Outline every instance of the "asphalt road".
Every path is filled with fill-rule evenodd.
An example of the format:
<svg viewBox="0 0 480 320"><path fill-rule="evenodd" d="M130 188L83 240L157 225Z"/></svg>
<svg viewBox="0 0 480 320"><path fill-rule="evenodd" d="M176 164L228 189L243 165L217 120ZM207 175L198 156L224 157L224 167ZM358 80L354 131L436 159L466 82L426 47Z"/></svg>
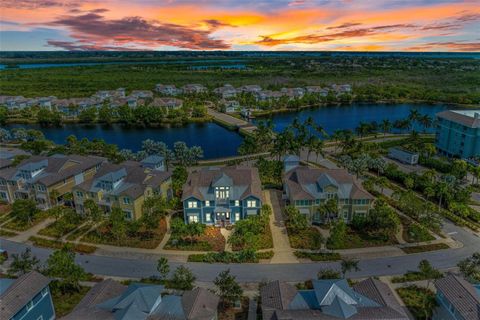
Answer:
<svg viewBox="0 0 480 320"><path fill-rule="evenodd" d="M409 270L415 270L420 260L427 259L437 268L444 269L455 267L457 262L480 250L480 238L468 231L454 225L450 222L445 222L444 231L465 245L461 248L436 251L402 256L360 260L360 271L349 273L348 276L353 277L379 276L386 275L401 274ZM241 282L256 282L264 280L302 281L316 277L317 272L323 268L339 268L339 262L331 263L274 264L221 264L187 263L188 267L194 272L198 281L211 282L220 271L230 268L232 273L237 276L237 280ZM93 255L77 255L76 262L84 267L86 271L99 275L137 278L148 277L156 274L156 262L151 260L127 259ZM22 252L27 247L31 247L32 251L41 261L45 261L52 250L33 247L22 243L18 243L1 239L0 247L7 250L10 254ZM181 263L171 263L172 270Z"/></svg>

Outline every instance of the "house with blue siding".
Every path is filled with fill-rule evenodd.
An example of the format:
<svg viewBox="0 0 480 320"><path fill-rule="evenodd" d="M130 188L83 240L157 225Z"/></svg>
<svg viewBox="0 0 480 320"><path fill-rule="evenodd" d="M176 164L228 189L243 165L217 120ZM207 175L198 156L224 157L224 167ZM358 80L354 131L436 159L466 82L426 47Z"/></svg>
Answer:
<svg viewBox="0 0 480 320"><path fill-rule="evenodd" d="M480 110L448 110L436 114L437 119L436 132L436 147L441 155L444 155L450 157L459 157L465 159L467 159L480 156Z"/></svg>
<svg viewBox="0 0 480 320"><path fill-rule="evenodd" d="M262 316L263 320L276 320L280 319L297 320L317 319L322 320L347 319L352 320L409 320L406 309L400 305L390 288L385 283L373 278L368 278L352 286L344 279L311 280L312 289L300 290L291 284L278 281L270 282L260 289Z"/></svg>
<svg viewBox="0 0 480 320"><path fill-rule="evenodd" d="M51 320L56 318L54 307L49 287L50 279L35 271L32 271L21 276L17 279L0 279L0 318L7 320Z"/></svg>
<svg viewBox="0 0 480 320"><path fill-rule="evenodd" d="M63 320L185 320L216 320L218 316L217 312L219 297L207 290L202 288L196 288L192 290L186 291L181 294L171 294L162 285L158 285L138 283L133 283L128 286L123 285L111 279L107 279L97 284L91 289L74 309L71 313L64 317Z"/></svg>
<svg viewBox="0 0 480 320"><path fill-rule="evenodd" d="M460 277L450 273L443 278L436 280L435 285L437 292L436 294L437 306L434 311L432 319L435 320L461 320L480 319L480 285L473 285Z"/></svg>
<svg viewBox="0 0 480 320"><path fill-rule="evenodd" d="M223 226L236 223L235 222L253 215L258 215L263 203L263 196L259 174L257 168L243 167L224 167L222 168L204 168L189 174L187 181L183 187L183 194L182 199L184 210L184 215L185 223L189 223L196 222L211 225Z"/></svg>

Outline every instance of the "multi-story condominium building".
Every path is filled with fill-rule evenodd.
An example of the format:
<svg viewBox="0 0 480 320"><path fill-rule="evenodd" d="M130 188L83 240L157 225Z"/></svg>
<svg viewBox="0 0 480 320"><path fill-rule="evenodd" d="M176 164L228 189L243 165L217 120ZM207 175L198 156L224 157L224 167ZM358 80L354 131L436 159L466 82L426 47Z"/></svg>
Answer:
<svg viewBox="0 0 480 320"><path fill-rule="evenodd" d="M157 84L155 90L160 93L165 95L174 96L180 94L181 94L181 89L176 88L176 86L174 85L169 85Z"/></svg>
<svg viewBox="0 0 480 320"><path fill-rule="evenodd" d="M410 319L406 312L396 299L390 288L378 279L369 278L355 284L351 287L345 279L319 280L312 280L312 289L300 290L293 285L278 281L270 282L260 289L262 315L264 320L283 319L295 320L318 319L332 320L337 319L364 320L406 320Z"/></svg>
<svg viewBox="0 0 480 320"><path fill-rule="evenodd" d="M12 203L17 199L34 199L40 209L47 209L59 203L62 203L64 195L71 192L73 187L82 183L91 178L106 159L101 157L92 156L64 155L60 155L49 156L51 157L37 156L33 156L21 162L15 167L0 170L0 199Z"/></svg>
<svg viewBox="0 0 480 320"><path fill-rule="evenodd" d="M466 159L480 156L480 110L448 110L436 114L437 119L436 132L436 146L440 154L450 157L458 157Z"/></svg>
<svg viewBox="0 0 480 320"><path fill-rule="evenodd" d="M56 317L49 286L50 280L36 271L32 271L21 276L17 279L10 279L4 278L0 279L0 318L7 320L52 320Z"/></svg>
<svg viewBox="0 0 480 320"><path fill-rule="evenodd" d="M121 164L105 163L91 179L87 180L73 188L73 194L76 211L80 214L85 213L85 202L89 199L93 200L105 213L109 213L114 208L119 208L124 212L127 219L135 220L141 218L143 203L148 197L157 196L171 197L171 172L164 170L164 165L163 158L158 156L151 156L140 162L128 161Z"/></svg>
<svg viewBox="0 0 480 320"><path fill-rule="evenodd" d="M182 198L184 210L184 218L186 223L196 222L213 225L213 224L222 226L234 223L249 216L259 214L263 201L263 196L261 188L261 183L257 168L241 167L226 167L224 168L206 168L189 174L186 184L183 187L183 194Z"/></svg>
<svg viewBox="0 0 480 320"><path fill-rule="evenodd" d="M66 315L63 320L88 320L86 319L124 320L216 320L219 297L208 290L201 288L186 291L181 295L173 294L169 294L162 285L157 285L138 283L133 283L127 286L121 284L111 279L107 279L95 285L85 296L70 314Z"/></svg>
<svg viewBox="0 0 480 320"><path fill-rule="evenodd" d="M473 285L464 280L464 279L452 274L447 274L444 278L436 280L435 285L437 290L436 294L437 306L434 311L432 319L435 320L457 320L480 319L480 285Z"/></svg>
<svg viewBox="0 0 480 320"><path fill-rule="evenodd" d="M227 84L222 87L215 88L213 91L214 93L218 95L222 98L224 99L228 99L236 97L237 91L234 87L228 84Z"/></svg>
<svg viewBox="0 0 480 320"><path fill-rule="evenodd" d="M197 94L202 93L207 91L207 88L204 86L200 84L188 84L182 87L182 92L187 95L190 94Z"/></svg>
<svg viewBox="0 0 480 320"><path fill-rule="evenodd" d="M329 217L331 219L343 219L347 224L351 221L355 215L366 215L372 207L374 198L371 194L364 190L360 183L344 169L322 169L298 166L295 158L289 157L284 160L285 165L284 184L284 194L289 203L299 209L300 213L307 215L309 219L312 223L323 223L327 217L322 216L318 211L318 207L330 199L336 199L338 204L338 213L333 216Z"/></svg>

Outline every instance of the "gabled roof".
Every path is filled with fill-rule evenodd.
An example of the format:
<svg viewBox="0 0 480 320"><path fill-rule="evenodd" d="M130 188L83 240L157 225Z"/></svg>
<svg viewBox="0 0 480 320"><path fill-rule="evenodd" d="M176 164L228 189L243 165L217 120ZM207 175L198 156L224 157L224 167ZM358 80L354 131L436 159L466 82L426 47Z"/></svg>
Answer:
<svg viewBox="0 0 480 320"><path fill-rule="evenodd" d="M465 319L480 319L480 297L475 287L462 278L452 274L448 274L444 277L435 281L436 289L442 292L445 297L454 307L461 316Z"/></svg>
<svg viewBox="0 0 480 320"><path fill-rule="evenodd" d="M91 156L69 155L56 155L48 157L40 156L33 156L28 159L23 160L13 171L9 170L9 171L0 170L0 177L11 180L20 179L19 172L20 169L24 170L33 171L44 168L42 172L31 179L28 180L29 183L40 183L49 186L72 177L98 165L99 165L107 160L103 157Z"/></svg>
<svg viewBox="0 0 480 320"><path fill-rule="evenodd" d="M214 318L217 312L219 297L207 290L203 288L197 288L185 292L182 297L181 300L183 307L184 314L186 315L186 319L191 320L208 320Z"/></svg>
<svg viewBox="0 0 480 320"><path fill-rule="evenodd" d="M0 313L3 319L10 319L28 303L36 295L50 283L50 279L35 271L31 271L31 272L24 274L14 281L10 283L9 287L0 295Z"/></svg>
<svg viewBox="0 0 480 320"><path fill-rule="evenodd" d="M338 194L340 198L359 199L374 199L374 197L364 189L354 176L350 175L346 169L325 169L306 167L297 167L285 174L284 181L288 188L291 197L295 200L309 200L322 199L326 197L325 193L317 187L320 186L333 185L338 187Z"/></svg>
<svg viewBox="0 0 480 320"><path fill-rule="evenodd" d="M331 280L312 280L313 290L297 290L294 286L277 281L269 283L261 289L262 311L264 320L278 320L282 319L289 320L323 320L347 319L352 320L406 320L410 318L401 310L397 311L398 302L391 300L392 292L387 286L383 287L375 282L379 280L368 279L357 284L361 288L366 289L361 292L349 286L345 279L335 279ZM370 289L373 283L374 289ZM380 290L375 289L380 286Z"/></svg>
<svg viewBox="0 0 480 320"><path fill-rule="evenodd" d="M116 181L116 179L123 176L122 180L115 189L107 192L108 193L115 196L122 195L126 195L135 199L144 194L145 190L148 186L155 187L153 188L160 186L163 182L168 180L172 176L172 171L164 171L152 170L144 168L140 162L130 161L126 161L126 162L119 164L106 163L100 167L95 175L90 179L75 187L86 192L97 192L102 190L101 181L106 178L110 181Z"/></svg>
<svg viewBox="0 0 480 320"><path fill-rule="evenodd" d="M250 196L263 200L263 194L261 188L261 182L257 168L245 167L225 167L221 168L206 168L190 173L186 182L183 187L183 192L182 201L192 197L202 201L215 199L214 186L221 186L224 182L224 186L230 186L230 198L242 200Z"/></svg>

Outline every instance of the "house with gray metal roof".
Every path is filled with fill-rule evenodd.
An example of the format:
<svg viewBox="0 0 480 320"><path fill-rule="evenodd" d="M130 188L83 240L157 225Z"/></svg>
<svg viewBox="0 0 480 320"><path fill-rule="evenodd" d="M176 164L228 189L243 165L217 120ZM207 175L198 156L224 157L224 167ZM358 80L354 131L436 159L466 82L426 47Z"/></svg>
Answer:
<svg viewBox="0 0 480 320"><path fill-rule="evenodd" d="M440 154L450 157L458 157L466 159L480 156L480 110L447 110L436 114L436 147Z"/></svg>
<svg viewBox="0 0 480 320"><path fill-rule="evenodd" d="M444 277L435 281L435 286L437 291L436 298L438 305L434 311L433 320L461 320L480 319L480 284L474 285L471 284L462 278L450 273Z"/></svg>
<svg viewBox="0 0 480 320"><path fill-rule="evenodd" d="M351 221L355 215L367 215L373 205L374 197L364 189L360 182L345 169L332 169L307 167L299 165L297 157L288 156L284 158L284 175L283 179L284 191L284 196L291 205L299 209L300 213L305 214L312 223L323 223L328 218L321 215L318 211L318 207L330 199L336 199L338 206L338 212L328 219L342 219L347 223Z"/></svg>
<svg viewBox="0 0 480 320"><path fill-rule="evenodd" d="M17 279L8 279L4 278L0 279L0 318L7 320L35 320L42 319L46 320L55 319L55 312L49 287L50 280L36 271L32 271L21 276Z"/></svg>
<svg viewBox="0 0 480 320"><path fill-rule="evenodd" d="M217 318L217 310L219 298L208 290L201 288L197 288L190 291L186 291L181 295L171 294L161 285L134 283L128 286L122 285L113 280L109 279L99 283L94 286L74 309L71 313L63 318L66 320L82 320L86 319L93 320L142 320L146 319L151 320L213 320Z"/></svg>
<svg viewBox="0 0 480 320"><path fill-rule="evenodd" d="M387 285L376 279L370 278L351 287L345 279L317 280L312 280L312 289L298 290L295 286L279 281L271 282L260 289L262 314L264 320L276 319L303 320L315 319L324 320L346 319L357 320L405 320L409 319L405 311L400 305Z"/></svg>
<svg viewBox="0 0 480 320"><path fill-rule="evenodd" d="M198 170L189 174L187 181L183 187L183 192L182 199L184 210L184 218L186 223L197 222L212 225L223 225L233 224L237 221L259 213L263 203L263 196L259 174L257 168L243 167L233 167L215 168L211 167Z"/></svg>
<svg viewBox="0 0 480 320"><path fill-rule="evenodd" d="M159 196L166 198L170 198L172 194L171 183L172 171L165 171L163 156L150 156L140 162L128 161L118 164L107 163L100 167L98 171L93 177L74 187L72 191L76 210L80 214L85 214L85 202L90 199L94 201L104 212L109 213L114 208L119 208L124 212L127 219L136 220L142 216L144 202L148 197Z"/></svg>
<svg viewBox="0 0 480 320"><path fill-rule="evenodd" d="M2 197L6 196L6 201L12 203L17 199L34 199L40 209L47 209L59 203L62 203L64 195L71 192L73 187L82 183L92 177L100 166L107 160L104 157L72 155L65 155L57 154L49 157L41 156L33 156L20 162L17 166L0 170L0 193Z"/></svg>

